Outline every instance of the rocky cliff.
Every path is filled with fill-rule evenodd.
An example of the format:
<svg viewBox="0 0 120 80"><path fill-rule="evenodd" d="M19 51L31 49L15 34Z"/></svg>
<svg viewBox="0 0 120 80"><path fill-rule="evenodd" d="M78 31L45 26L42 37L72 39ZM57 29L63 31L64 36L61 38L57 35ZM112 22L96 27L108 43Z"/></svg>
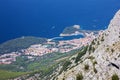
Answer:
<svg viewBox="0 0 120 80"><path fill-rule="evenodd" d="M96 39L92 41L90 45L77 54L73 56L69 59L67 63L65 63L66 65L61 66L58 68L58 72L54 72L54 74L50 76L52 76L51 80L119 80L120 78L120 10L115 14L114 18L111 21L108 27L109 28L102 32L101 33ZM66 69L64 68L62 67L66 67Z"/></svg>

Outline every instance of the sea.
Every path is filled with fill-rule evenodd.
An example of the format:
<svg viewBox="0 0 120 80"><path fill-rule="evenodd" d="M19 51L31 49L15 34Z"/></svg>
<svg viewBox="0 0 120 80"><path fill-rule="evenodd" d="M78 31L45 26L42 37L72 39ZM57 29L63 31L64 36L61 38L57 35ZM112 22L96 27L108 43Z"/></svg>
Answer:
<svg viewBox="0 0 120 80"><path fill-rule="evenodd" d="M43 37L48 38L59 37L59 34L62 33L63 29L66 27L72 26L75 25L80 25L81 29L90 30L101 30L106 29L110 21L114 15L120 8L120 0L0 0L0 43L6 42L6 41L23 36L28 36Z"/></svg>

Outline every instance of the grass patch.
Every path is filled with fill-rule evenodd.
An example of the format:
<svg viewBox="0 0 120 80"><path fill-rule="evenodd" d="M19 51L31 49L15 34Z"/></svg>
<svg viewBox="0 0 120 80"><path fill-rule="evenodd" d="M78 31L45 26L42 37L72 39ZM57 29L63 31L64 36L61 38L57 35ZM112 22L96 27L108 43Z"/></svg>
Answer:
<svg viewBox="0 0 120 80"><path fill-rule="evenodd" d="M0 78L1 80L5 80L15 78L19 76L21 76L26 74L28 73L22 72L13 72L4 70L0 70Z"/></svg>

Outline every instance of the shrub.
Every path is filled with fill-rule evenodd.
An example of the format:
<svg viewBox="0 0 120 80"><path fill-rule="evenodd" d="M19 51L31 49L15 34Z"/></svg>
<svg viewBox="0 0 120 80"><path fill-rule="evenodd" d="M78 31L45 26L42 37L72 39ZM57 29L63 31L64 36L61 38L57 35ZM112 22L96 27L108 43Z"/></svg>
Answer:
<svg viewBox="0 0 120 80"><path fill-rule="evenodd" d="M94 61L93 64L93 69L96 74L97 72L97 71L95 67L95 64L97 64L97 61Z"/></svg>
<svg viewBox="0 0 120 80"><path fill-rule="evenodd" d="M84 67L85 70L89 70L89 65L87 63Z"/></svg>
<svg viewBox="0 0 120 80"><path fill-rule="evenodd" d="M94 72L97 73L97 71L95 67L94 68Z"/></svg>
<svg viewBox="0 0 120 80"><path fill-rule="evenodd" d="M91 45L90 45L88 50L89 52L90 53L95 51L95 48Z"/></svg>
<svg viewBox="0 0 120 80"><path fill-rule="evenodd" d="M76 79L77 80L83 80L83 75L81 74L77 74Z"/></svg>
<svg viewBox="0 0 120 80"><path fill-rule="evenodd" d="M63 68L61 68L65 71L66 71L68 67L71 63L70 61L66 61L63 65Z"/></svg>
<svg viewBox="0 0 120 80"><path fill-rule="evenodd" d="M97 45L100 45L100 42L98 40Z"/></svg>
<svg viewBox="0 0 120 80"><path fill-rule="evenodd" d="M64 80L65 80L65 78L61 79Z"/></svg>
<svg viewBox="0 0 120 80"><path fill-rule="evenodd" d="M74 57L70 60L75 60L77 58Z"/></svg>
<svg viewBox="0 0 120 80"><path fill-rule="evenodd" d="M115 74L112 76L112 80L119 80L119 78L117 74Z"/></svg>
<svg viewBox="0 0 120 80"><path fill-rule="evenodd" d="M112 53L114 52L114 49L111 49Z"/></svg>
<svg viewBox="0 0 120 80"><path fill-rule="evenodd" d="M86 55L86 53L88 46L84 48L78 53L78 54L75 60L75 62L76 64L85 53Z"/></svg>
<svg viewBox="0 0 120 80"><path fill-rule="evenodd" d="M95 45L94 39L92 42L92 45Z"/></svg>
<svg viewBox="0 0 120 80"><path fill-rule="evenodd" d="M92 45L90 45L88 50L89 52L90 55L92 49Z"/></svg>
<svg viewBox="0 0 120 80"><path fill-rule="evenodd" d="M88 59L92 60L96 58L92 56L90 56L89 55Z"/></svg>
<svg viewBox="0 0 120 80"><path fill-rule="evenodd" d="M97 65L97 61L94 61L93 63L94 67L96 63Z"/></svg>
<svg viewBox="0 0 120 80"><path fill-rule="evenodd" d="M107 48L106 51L109 51L109 48Z"/></svg>
<svg viewBox="0 0 120 80"><path fill-rule="evenodd" d="M104 37L102 37L101 41L104 41Z"/></svg>
<svg viewBox="0 0 120 80"><path fill-rule="evenodd" d="M112 45L115 46L115 44Z"/></svg>
<svg viewBox="0 0 120 80"><path fill-rule="evenodd" d="M95 50L94 46L92 49L92 52L96 51Z"/></svg>

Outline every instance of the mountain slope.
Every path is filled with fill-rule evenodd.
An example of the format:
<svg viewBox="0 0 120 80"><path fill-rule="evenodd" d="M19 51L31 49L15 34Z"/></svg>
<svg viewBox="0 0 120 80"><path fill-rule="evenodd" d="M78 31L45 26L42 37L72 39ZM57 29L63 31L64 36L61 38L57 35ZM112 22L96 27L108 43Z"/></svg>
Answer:
<svg viewBox="0 0 120 80"><path fill-rule="evenodd" d="M73 57L69 59L69 62L72 63L68 65L66 70L62 70L64 71L60 72L62 66L60 66L58 72L55 72L51 80L119 80L120 78L120 9L115 15L113 19L111 20L110 24L106 30L100 33L100 34L96 39L92 41L88 48L86 50L86 54L82 57L78 57L80 58L78 62L75 61L78 56L80 53L77 53L79 54L73 56Z"/></svg>

